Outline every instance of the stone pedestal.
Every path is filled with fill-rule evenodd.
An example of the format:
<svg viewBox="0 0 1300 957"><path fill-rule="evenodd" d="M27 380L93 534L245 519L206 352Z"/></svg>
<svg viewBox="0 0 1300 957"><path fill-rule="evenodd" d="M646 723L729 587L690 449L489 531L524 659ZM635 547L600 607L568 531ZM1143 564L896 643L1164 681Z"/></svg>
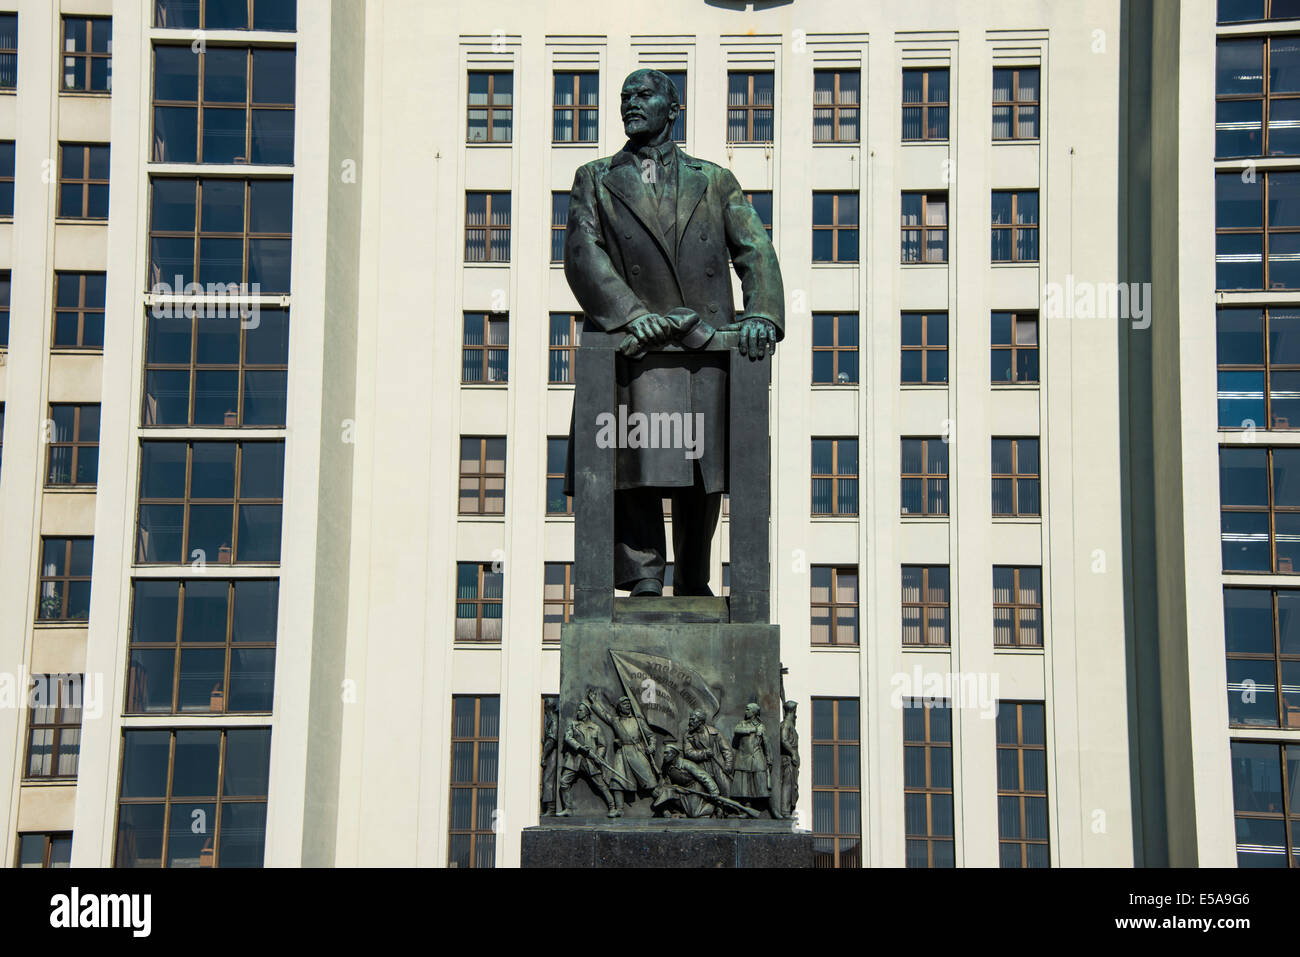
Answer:
<svg viewBox="0 0 1300 957"><path fill-rule="evenodd" d="M523 829L521 866L531 868L668 868L679 867L704 868L808 868L813 866L812 838L808 831L794 831L788 821L701 820L643 821L617 819L600 823L563 823L546 818L541 825Z"/></svg>

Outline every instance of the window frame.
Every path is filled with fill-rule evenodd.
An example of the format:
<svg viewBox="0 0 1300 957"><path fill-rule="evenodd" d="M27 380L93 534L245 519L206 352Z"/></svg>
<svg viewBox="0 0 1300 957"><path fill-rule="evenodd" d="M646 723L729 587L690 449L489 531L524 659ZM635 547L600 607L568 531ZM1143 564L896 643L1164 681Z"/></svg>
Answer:
<svg viewBox="0 0 1300 957"><path fill-rule="evenodd" d="M736 145L760 145L775 144L775 123L777 99L775 70L771 69L728 69L727 74L727 93L725 106L726 116L726 143ZM772 103L765 105L756 100L755 81L759 75L772 77ZM769 113L772 130L772 137L764 139L756 139L757 115L763 112ZM731 103L731 76L742 76L746 78L746 88L743 93L744 99L738 103ZM743 113L744 138L732 139L732 112Z"/></svg>
<svg viewBox="0 0 1300 957"><path fill-rule="evenodd" d="M831 222L818 224L815 212L812 224L814 247L817 233L830 231L831 237L831 259L812 259L813 264L834 263L858 264L861 258L860 239L861 217L860 192L855 190L813 190L813 206L815 211L817 195L827 195L832 198ZM854 233L857 252L853 259L840 259L839 241L841 233ZM853 223L840 223L840 209L841 199L850 195L854 197L857 213Z"/></svg>
<svg viewBox="0 0 1300 957"><path fill-rule="evenodd" d="M858 144L861 140L861 68L847 68L829 67L814 69L812 135L812 143L817 144ZM857 76L857 100L851 101L841 100L841 78L848 73ZM830 111L831 135L830 139L818 138L818 113L822 111ZM854 114L853 123L858 134L851 139L840 136L842 112ZM817 98L819 91L817 81L819 76L831 75L832 83L830 90L831 100L827 102L819 102Z"/></svg>
<svg viewBox="0 0 1300 957"><path fill-rule="evenodd" d="M498 263L510 263L512 254L511 239L512 221L511 200L511 190L466 190L465 226L464 265L480 265ZM470 218L471 214L470 204L472 197L484 197L483 224L471 224ZM506 209L506 225L493 224L494 200L503 196ZM471 258L472 233L483 233L483 247L484 258L480 259ZM500 234L504 234L504 258L494 258L495 241Z"/></svg>
<svg viewBox="0 0 1300 957"><path fill-rule="evenodd" d="M504 638L504 571L493 571L493 563L457 561L457 593L459 589L460 570L467 565L476 569L476 589L474 598L461 598L458 593L455 598L457 626L461 621L474 621L474 637L461 637L458 626L453 636L454 644L491 645L502 645ZM502 596L498 598L485 598L485 580L488 575L499 576L502 588ZM497 621L500 634L496 637L484 636L484 625L485 621ZM461 615L461 607L474 605L475 615L473 619ZM495 618L484 615L485 607L496 605L500 612Z"/></svg>
<svg viewBox="0 0 1300 957"><path fill-rule="evenodd" d="M952 628L952 582L950 564L902 564L900 573L901 591L902 627L901 632L903 649L933 647L950 648ZM921 570L919 601L909 601L907 597L907 574L909 570ZM943 585L944 597L942 601L930 600L932 590L931 573L941 569L947 581ZM919 616L920 641L912 642L907 641L909 609L916 609ZM931 641L932 618L935 613L940 613L942 624L942 641Z"/></svg>
<svg viewBox="0 0 1300 957"><path fill-rule="evenodd" d="M108 211L102 216L89 216L91 188L95 186L103 186L107 191L110 187L110 178L99 179L90 177L91 149L101 149L110 153L111 144L79 141L73 142L59 141L58 146L58 198L55 221L69 221L99 223L106 223L108 219ZM72 214L62 211L62 199L64 186L76 186L80 188L81 200L81 214ZM79 148L82 152L82 163L83 175L78 178L65 178L65 151Z"/></svg>
<svg viewBox="0 0 1300 957"><path fill-rule="evenodd" d="M950 517L950 476L951 458L947 440L936 436L901 436L900 441L900 515L904 517ZM902 462L906 459L907 443L920 443L921 472L907 472L902 469ZM906 491L909 482L920 482L922 510L918 512L906 511L905 503L908 497ZM939 443L944 450L943 455L945 468L942 472L930 471L932 443ZM930 492L932 482L941 487L944 506L943 511L931 511L930 506Z"/></svg>
<svg viewBox="0 0 1300 957"><path fill-rule="evenodd" d="M51 426L46 446L44 489L64 488L79 489L96 488L98 472L99 428L93 442L80 439L80 433L83 410L94 408L98 417L102 410L101 403L60 403L50 402L47 407ZM55 409L73 409L72 436L70 440L59 440L55 431ZM56 481L53 476L56 449L70 449L70 481ZM83 482L77 480L82 449L95 449L95 475L92 480Z"/></svg>
<svg viewBox="0 0 1300 957"><path fill-rule="evenodd" d="M274 7L283 0L247 0L247 26L238 28L208 26L206 17L208 0L195 0L198 10L197 24L179 25L169 25L157 22L161 13L165 18L165 12L155 4L153 26L159 29L189 29L194 28L211 30L216 29L235 29L243 31L260 31L286 33L297 31L297 9L295 4L294 26L289 29L257 26L257 9L269 5Z"/></svg>
<svg viewBox="0 0 1300 957"><path fill-rule="evenodd" d="M902 99L902 119L900 129L900 140L904 143L942 143L950 140L951 128L951 66L933 66L931 67L915 67L902 69L904 76L900 82L900 94L905 96L906 86L906 73L916 73L922 75L922 100L909 103L906 99ZM947 87L949 99L941 101L929 99L932 74L942 72L948 75ZM919 109L921 113L921 137L910 137L905 134L907 127L906 117L908 109ZM944 110L944 135L940 136L930 135L932 125L930 113L935 110Z"/></svg>
<svg viewBox="0 0 1300 957"><path fill-rule="evenodd" d="M551 264L563 264L565 257L565 247L567 232L567 223L570 195L569 191L551 191ZM563 202L562 216L558 205L561 198Z"/></svg>
<svg viewBox="0 0 1300 957"><path fill-rule="evenodd" d="M949 261L949 216L950 206L948 190L903 190L900 202L900 265L946 265ZM905 222L906 216L904 201L907 196L921 196L921 209L916 225L910 225ZM931 234L942 234L943 259L926 259L931 246ZM943 224L928 224L928 214L931 206L938 204L941 196L944 213ZM908 232L917 233L916 241L911 244L917 251L919 258L912 259L906 258L909 245Z"/></svg>
<svg viewBox="0 0 1300 957"><path fill-rule="evenodd" d="M913 867L906 848L915 842L924 842L926 847L926 868L943 867L935 862L935 845L947 844L955 868L955 801L952 755L954 726L950 699L913 698L903 700L904 800L905 804L904 825L905 855L905 867ZM922 797L926 811L926 830L924 834L908 831L906 807L909 797ZM907 751L918 748L922 751L925 782L919 785L907 783ZM935 798L948 797L950 817L948 834L935 833L936 819ZM940 752L946 752L949 785L945 787L934 784L934 758ZM947 740L935 738L932 716L934 710L948 711L948 736ZM918 709L922 714L922 738L910 738L906 713Z"/></svg>
<svg viewBox="0 0 1300 957"><path fill-rule="evenodd" d="M467 73L466 139L467 145L491 145L512 144L513 138L514 70L470 69ZM487 76L487 99L484 105L475 105L469 101L469 87L472 82L472 76L477 75ZM497 78L501 76L511 77L509 96L511 105L502 106L495 103ZM486 112L484 127L488 136L482 140L471 139L471 118L474 111ZM497 139L494 135L496 128L494 121L498 113L508 114L509 118L505 139Z"/></svg>
<svg viewBox="0 0 1300 957"><path fill-rule="evenodd" d="M1010 221L1006 223L997 223L991 209L991 262L997 264L1036 264L1041 262L1041 252L1039 244L1039 232L1041 208L1039 202L1041 192L1037 189L995 189L991 191L992 197L991 206L1000 194L1011 195L1011 208ZM1021 197L1031 193L1034 197L1035 220L1031 223L1017 223L1018 210L1021 204ZM993 254L997 247L997 238L999 231L1010 232L1010 247L1011 259L996 259ZM1033 232L1034 258L1022 258L1019 253L1018 234Z"/></svg>
<svg viewBox="0 0 1300 957"><path fill-rule="evenodd" d="M813 712L813 724L811 740L814 767L812 788L814 807L813 821L814 867L849 868L862 867L861 738L861 705L859 697L843 697L814 696L812 700ZM840 832L839 827L841 820L841 799L842 795L854 795L857 801L859 828L857 832ZM831 832L816 831L816 812L817 794L831 793L831 818L836 828ZM856 784L842 783L840 773L843 763L840 748L851 748L857 751ZM820 738L816 736L818 724L817 717L818 702L831 702L830 726L834 736L830 738ZM846 722L855 736L851 738L841 738L841 703L852 702L857 713L857 724ZM821 749L830 748L832 784L818 785L818 756L828 753ZM825 841L832 842L829 861L826 850L818 850L818 844ZM840 847L844 841L856 839L857 849Z"/></svg>
<svg viewBox="0 0 1300 957"><path fill-rule="evenodd" d="M811 472L812 498L810 508L810 517L856 517L860 514L859 489L860 467L860 443L857 436L835 436L831 437L813 436L811 442L827 441L831 443L832 469L830 473ZM854 473L839 473L839 455L841 442L855 442L854 458L857 462L857 467ZM831 512L816 512L816 482L820 479L831 481ZM854 490L854 501L859 503L859 507L850 512L840 511L840 482L851 482ZM815 445L812 451L815 459Z"/></svg>
<svg viewBox="0 0 1300 957"><path fill-rule="evenodd" d="M999 755L1004 750L1015 751L1017 756L1017 789L1004 789L999 780L996 794L1000 806L1002 798L1017 798L1019 835L1027 835L1029 817L1026 803L1029 799L1042 798L1044 803L1045 827L1046 838L1040 839L1026 837L1004 837L1001 831L1002 820L999 807L999 831L998 836L999 866L1001 866L1001 853L1004 846L1016 846L1019 850L1021 868L1028 867L1028 849L1030 845L1045 847L1048 855L1046 867L1051 867L1051 815L1048 785L1050 781L1046 743L1046 702L1036 701L1003 701L998 702L999 709L1008 706L1016 708L1017 741L1013 743L997 740L996 749ZM1026 786L1025 755L1027 751L1042 751L1044 755L1044 787L1042 791L1031 790ZM1040 707L1043 714L1043 743L1025 743L1025 716L1024 709L1026 705Z"/></svg>
<svg viewBox="0 0 1300 957"><path fill-rule="evenodd" d="M508 465L507 457L508 451L506 436L462 435L459 439L457 479L458 483L457 514L463 516L484 516L498 518L505 515L506 476ZM488 471L488 442L501 442L502 451L500 471ZM501 484L501 512L488 511L486 505L492 499L488 496L489 484L498 479ZM466 510L465 482L477 480L476 509ZM466 444L478 441L478 459L465 459ZM465 471L466 462L472 462L478 471Z"/></svg>
<svg viewBox="0 0 1300 957"><path fill-rule="evenodd" d="M26 742L22 777L22 781L75 781L78 775L84 702L84 673L43 673L30 676L29 691L35 691L35 682L44 681L47 688L54 688L53 720L37 722L36 717L37 708L30 693L27 707ZM32 768L36 732L51 731L50 750L48 758L50 773L33 773ZM71 772L60 774L58 770L65 740L69 733L75 740L67 743L75 748ZM66 720L68 711L76 711L75 721ZM72 689L65 699L65 688Z"/></svg>
<svg viewBox="0 0 1300 957"><path fill-rule="evenodd" d="M452 695L450 749L452 756L449 776L448 837L447 864L449 868L459 868L459 863L453 858L455 837L469 837L468 858L470 869L475 868L481 854L481 843L486 843L491 849L493 868L498 847L495 831L496 810L500 808L500 695ZM457 700L472 699L474 703L473 732L470 736L457 735L456 708ZM457 781L454 756L457 744L470 745L472 749L472 776L470 781ZM456 828L454 819L457 790L470 790L469 828ZM486 699L495 699L497 706L497 734L493 736L485 735L483 706ZM483 745L496 745L495 769L498 773L489 780L480 778L483 768ZM477 826L483 817L479 803L484 791L492 791L493 814L489 816L491 823L488 827Z"/></svg>
<svg viewBox="0 0 1300 957"><path fill-rule="evenodd" d="M184 631L186 611L185 606L188 586L197 582L210 583L215 579L132 577L128 633L127 666L124 681L123 714L128 716L181 717L200 715L269 715L273 712L270 702L264 710L234 710L230 709L232 660L237 651L271 651L271 690L274 695L274 672L277 655L278 634L273 622L271 641L234 641L235 608L239 584L275 582L275 597L278 614L279 578L245 577L215 580L226 585L226 615L223 643L186 639ZM171 640L161 638L137 640L136 588L141 583L177 583L177 616ZM181 709L181 686L186 650L223 650L223 666L220 688L209 693L209 710ZM144 700L145 690L137 688L135 651L173 651L170 707L166 710L149 710L135 705ZM221 708L212 707L219 695Z"/></svg>
<svg viewBox="0 0 1300 957"><path fill-rule="evenodd" d="M584 314L580 312L548 312L548 386L563 385L571 385L575 383L576 364L582 331L585 320ZM554 341L556 333L556 319L565 316L568 322L567 338L570 343L557 345ZM566 366L569 376L565 379L554 379L553 375L556 368L557 354L562 354L566 357L561 360Z"/></svg>
<svg viewBox="0 0 1300 957"><path fill-rule="evenodd" d="M91 587L93 578L93 536L79 535L41 535L40 540L39 570L36 609L36 623L57 622L88 622L89 604L89 594L87 598L87 613L85 617L72 617L68 613L70 586L76 583L84 582ZM91 569L87 575L71 575L73 543L89 542L92 550ZM49 542L64 542L63 566L66 572L61 575L48 575L44 573L46 547ZM55 596L42 596L47 584L59 588L60 613L56 616L46 616L42 614L43 606Z"/></svg>
<svg viewBox="0 0 1300 957"><path fill-rule="evenodd" d="M51 332L51 350L57 352L68 351L102 353L103 345L86 344L86 321L89 316L99 315L100 328L106 330L106 304L92 305L87 303L87 293L88 279L93 276L104 277L106 302L106 273L102 271L87 271L55 270L52 303L53 318ZM76 313L77 321L77 344L58 343L56 339L58 332L57 326L60 314ZM78 276L78 303L74 306L61 306L58 301L60 277Z"/></svg>
<svg viewBox="0 0 1300 957"><path fill-rule="evenodd" d="M241 494L245 445L279 446L284 451L285 439L273 440L236 438L206 439L170 439L141 437L139 453L140 460L138 481L136 487L135 536L133 567L162 567L190 564L195 549L190 539L192 509L196 506L231 506L231 539L228 545L221 545L215 558L204 556L205 565L279 566L283 556L284 479L282 466L280 481L281 491L278 497L246 497ZM144 508L151 505L181 507L183 515L181 533L182 558L168 561L148 561L143 558L141 515ZM184 445L186 450L183 498L152 496L146 498L143 494L145 478L144 446L151 443L156 444ZM234 446L235 460L231 498L197 498L192 495L195 446L207 444ZM277 548L278 554L275 559L241 559L239 544L242 507L277 507L280 511Z"/></svg>
<svg viewBox="0 0 1300 957"><path fill-rule="evenodd" d="M1041 650L1045 647L1044 586L1041 565L995 565L993 567L993 626L994 648L1021 648ZM1022 602L1022 572L1032 572L1038 575L1037 602ZM1035 631L1038 640L1025 640L1022 636L1022 612L1037 613L1037 627ZM999 571L1012 573L1010 601L999 601L997 582ZM999 610L1010 614L1010 641L999 641Z"/></svg>
<svg viewBox="0 0 1300 957"><path fill-rule="evenodd" d="M574 588L573 561L566 562L544 562L543 587L543 613L542 636L543 644L557 644L561 641L560 626L573 621L574 611ZM563 580L560 584L562 591L562 597L558 599L547 597L547 589L555 586L547 580L547 575L553 570L561 570ZM555 637L549 637L546 632L551 625L557 626ZM559 611L559 621L549 621L547 617L555 615L557 607Z"/></svg>
<svg viewBox="0 0 1300 957"><path fill-rule="evenodd" d="M1217 36L1215 45L1216 63L1215 118L1215 159L1269 158L1300 155L1300 151L1270 153L1272 106L1274 101L1300 100L1300 91L1272 92L1272 72L1271 65L1274 39L1293 40L1294 35L1245 35L1226 34ZM1261 80L1259 93L1220 93L1218 89L1218 50L1225 41L1231 43L1259 41L1261 48ZM1260 152L1238 155L1220 154L1218 150L1218 108L1221 103L1245 103L1260 102Z"/></svg>
<svg viewBox="0 0 1300 957"><path fill-rule="evenodd" d="M59 93L75 93L95 95L111 95L112 85L112 17L63 13L60 18L60 34L62 42L59 53L62 64ZM84 21L86 25L86 47L84 51L70 50L68 44L69 40L67 27L70 21ZM85 87L67 86L69 60L84 60ZM93 65L96 59L108 60L107 85L105 89L92 89ZM97 25L102 29L107 25L109 46L107 52L94 51L94 32Z"/></svg>
<svg viewBox="0 0 1300 957"><path fill-rule="evenodd" d="M812 565L810 572L810 643L812 647L859 647L861 626L860 615L861 589L861 576L857 565ZM816 600L818 585L811 573L819 570L830 572L830 578L826 602ZM853 635L851 640L839 641L841 622L840 613L841 609L851 609ZM841 576L852 579L853 599L849 601L838 601L841 584ZM817 613L819 609L824 610L828 640L820 641L816 638L818 623Z"/></svg>
<svg viewBox="0 0 1300 957"><path fill-rule="evenodd" d="M947 311L922 312L914 311L901 311L900 316L900 386L948 386L950 369L948 321L949 315ZM921 366L922 378L918 381L903 379L903 354L908 352L919 352L921 357ZM903 341L902 326L910 316L921 320L921 344L909 344ZM942 316L945 331L943 344L933 345L929 343L930 320ZM944 356L944 372L942 380L930 378L930 353L942 352Z"/></svg>
<svg viewBox="0 0 1300 957"><path fill-rule="evenodd" d="M14 47L0 47L0 64L7 57L12 57L12 68L14 80L11 84L0 83L0 90L7 91L17 91L17 74L18 52L17 44L18 22L18 15L16 11L5 11L0 14L0 22L12 18L13 24L12 33L8 30L0 29L0 36L10 35L14 37ZM0 71L0 78L4 77L4 71Z"/></svg>
<svg viewBox="0 0 1300 957"><path fill-rule="evenodd" d="M598 70L584 69L554 69L553 73L552 108L552 144L572 144L593 145L599 142L600 74ZM596 104L583 104L581 100L581 85L583 76L596 76L595 90L596 96ZM558 125L557 114L562 112L571 113L572 117L569 126L572 136L566 139L557 138L557 132L562 128ZM571 90L573 98L572 104L561 104L557 101L562 90L561 77L571 77ZM583 138L581 134L584 122L583 111L595 115L594 121L589 118L584 121L593 123L595 132L591 138Z"/></svg>
<svg viewBox="0 0 1300 957"><path fill-rule="evenodd" d="M563 495L567 506L562 510L552 510L551 505L551 483L558 480L561 484L561 492L563 488L563 481L566 471L563 466L559 473L550 471L552 443L564 443L564 459L567 463L569 437L566 435L546 437L547 449L547 467L545 475L546 489L546 517L568 517L574 515L574 499L572 495Z"/></svg>
<svg viewBox="0 0 1300 957"><path fill-rule="evenodd" d="M1009 353L1011 379L992 379L992 367L990 376L991 384L998 385L1040 385L1042 372L1041 365L1041 326L1038 312L1022 310L992 310L990 314L990 367L995 356L1002 353ZM1006 315L1010 321L1010 339L1006 343L994 341L993 322L998 315ZM1038 376L1032 379L1020 377L1018 373L1020 356L1030 352L1034 353ZM1022 324L1032 325L1034 329L1034 341L1032 345L1018 343L1018 331Z"/></svg>
<svg viewBox="0 0 1300 957"><path fill-rule="evenodd" d="M1035 142L1040 139L1042 114L1041 109L1041 68L1037 66L1025 66L1003 67L995 66L993 90L997 90L996 75L1001 70L1012 74L1010 87L1012 100L997 100L995 94L991 104L994 115L999 108L1009 109L1011 136L1001 137L993 134L992 139L994 143L1023 142ZM1038 98L1031 100L1019 100L1020 76L1024 71L1038 74L1037 88ZM1020 135L1021 113L1023 109L1033 109L1037 116L1034 125L1036 132L1032 136Z"/></svg>
<svg viewBox="0 0 1300 957"><path fill-rule="evenodd" d="M1258 311L1260 315L1260 343L1261 363L1225 363L1220 360L1216 346L1216 379L1224 373L1243 372L1260 374L1263 378L1263 397L1266 431L1300 431L1300 417L1293 427L1289 419L1274 415L1273 407L1274 398L1273 379L1274 373L1292 374L1300 379L1300 362L1290 363L1276 363L1272 361L1273 343L1273 315L1275 311L1288 312L1298 317L1300 313L1294 307L1265 305L1253 306L1219 305L1216 309L1216 339L1219 319L1225 312ZM1216 425L1218 431L1237 432L1250 430L1245 424L1225 425L1220 422ZM1219 387L1218 393L1221 402L1224 390Z"/></svg>
<svg viewBox="0 0 1300 957"><path fill-rule="evenodd" d="M461 384L475 386L505 386L509 381L509 312L489 312L463 311L462 316L462 345ZM471 317L480 317L482 322L482 341L478 343L467 342L470 332L468 323ZM492 353L502 353L505 360L504 374L495 379L491 357ZM473 364L480 376L476 379L466 378L465 373L469 369L473 354L478 354ZM494 332L504 328L504 342L495 342Z"/></svg>
<svg viewBox="0 0 1300 957"><path fill-rule="evenodd" d="M1041 437L1029 436L995 436L991 438L991 443L1004 442L1011 442L1012 467L1013 471L1009 473L1002 473L991 470L991 513L993 518L1042 518L1041 492L1042 486L1042 448ZM1033 442L1037 444L1037 454L1039 465L1039 472L1020 472L1021 442ZM1037 485L1038 511L1030 512L1021 509L1020 482L1033 480ZM1008 513L997 511L997 484L999 480L1011 482L1013 511ZM991 451L991 466L993 456Z"/></svg>
<svg viewBox="0 0 1300 957"><path fill-rule="evenodd" d="M41 838L43 843L42 862L38 869L58 869L70 867L70 862L60 863L55 863L53 859L53 853L56 843L66 843L69 860L71 855L71 844L73 837L73 831L19 831L17 836L14 867L22 870L22 846L25 838Z"/></svg>
<svg viewBox="0 0 1300 957"><path fill-rule="evenodd" d="M813 312L813 322L812 351L813 355L812 372L812 386L858 387L860 378L860 337L858 329L860 318L858 313L842 312ZM816 334L816 321L819 316L831 319L832 341L830 345L817 345ZM831 381L816 380L816 358L819 353L829 353L831 357ZM852 352L854 365L853 378L843 382L839 381L840 370L840 355ZM840 345L841 326L847 323L851 324L854 331L852 345Z"/></svg>

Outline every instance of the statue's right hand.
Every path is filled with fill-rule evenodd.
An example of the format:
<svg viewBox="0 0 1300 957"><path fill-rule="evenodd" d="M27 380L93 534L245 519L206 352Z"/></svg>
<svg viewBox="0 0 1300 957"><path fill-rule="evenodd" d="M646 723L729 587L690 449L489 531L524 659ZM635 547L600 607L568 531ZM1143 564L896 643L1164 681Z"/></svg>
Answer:
<svg viewBox="0 0 1300 957"><path fill-rule="evenodd" d="M629 331L641 343L646 346L657 345L667 343L671 338L675 330L675 325L664 317L657 314L649 314L636 318L629 326Z"/></svg>

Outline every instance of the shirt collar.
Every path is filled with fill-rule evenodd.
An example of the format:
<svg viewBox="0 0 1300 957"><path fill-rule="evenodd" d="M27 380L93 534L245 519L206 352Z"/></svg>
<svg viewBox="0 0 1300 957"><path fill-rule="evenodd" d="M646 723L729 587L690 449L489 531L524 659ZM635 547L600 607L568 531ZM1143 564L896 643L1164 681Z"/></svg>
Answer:
<svg viewBox="0 0 1300 957"><path fill-rule="evenodd" d="M639 149L648 150L656 154L660 163L666 166L672 161L677 152L677 145L672 139L653 147L644 147ZM614 166L623 163L636 163L638 159L638 149L629 140L614 158Z"/></svg>

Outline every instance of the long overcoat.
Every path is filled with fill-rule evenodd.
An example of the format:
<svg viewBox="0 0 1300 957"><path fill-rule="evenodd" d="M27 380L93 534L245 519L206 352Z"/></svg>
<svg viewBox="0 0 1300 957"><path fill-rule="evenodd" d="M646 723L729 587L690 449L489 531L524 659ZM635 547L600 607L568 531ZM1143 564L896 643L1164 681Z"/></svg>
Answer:
<svg viewBox="0 0 1300 957"><path fill-rule="evenodd" d="M676 220L663 230L653 193L642 180L641 165L628 146L616 154L587 163L577 170L570 197L565 246L565 275L585 315L584 330L618 331L643 314L663 314L685 306L716 330L738 319L759 318L774 324L778 340L784 336L784 292L775 250L759 217L729 170L673 148L676 171ZM726 364L718 353L651 353L641 360L618 359L617 396L608 411L616 416L620 403L631 413L703 414L703 435L698 463L707 493L728 491L726 428L727 404ZM615 488L688 487L695 483L695 461L678 448L618 448ZM743 311L735 316L728 255L742 283ZM572 429L565 488L572 493Z"/></svg>

